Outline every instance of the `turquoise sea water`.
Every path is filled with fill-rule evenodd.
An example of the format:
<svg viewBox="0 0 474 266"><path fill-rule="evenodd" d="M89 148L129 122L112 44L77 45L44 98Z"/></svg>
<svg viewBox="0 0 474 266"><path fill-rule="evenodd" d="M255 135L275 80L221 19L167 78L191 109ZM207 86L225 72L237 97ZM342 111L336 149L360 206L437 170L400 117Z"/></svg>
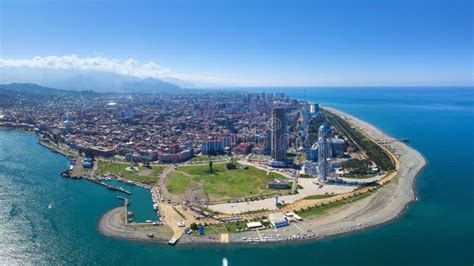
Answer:
<svg viewBox="0 0 474 266"><path fill-rule="evenodd" d="M417 179L416 186L419 201L411 205L400 219L365 231L319 241L286 244L210 246L181 246L173 247L112 239L102 236L96 228L98 220L105 211L122 203L114 197L117 193L85 181L68 180L60 177L59 173L67 164L67 159L36 144L36 137L29 133L13 131L0 131L0 264L123 264L186 265L220 265L223 257L228 257L230 265L468 265L474 264L474 177L472 170L474 159L474 89L449 88L417 89L395 88L373 89L313 89L309 90L280 88L275 91L282 91L295 98L306 99L335 107L368 121L393 136L410 138L412 146L421 152L428 160L428 165ZM142 195L146 202L150 191L142 190ZM144 214L148 216L144 203Z"/></svg>
<svg viewBox="0 0 474 266"><path fill-rule="evenodd" d="M105 182L111 185L123 188L133 193L129 195L117 192L114 194L124 197L128 199L130 204L128 208L133 214L134 221L139 222L144 222L147 220L157 221L158 219L156 212L153 208L152 196L150 190L144 188L114 180L106 181Z"/></svg>

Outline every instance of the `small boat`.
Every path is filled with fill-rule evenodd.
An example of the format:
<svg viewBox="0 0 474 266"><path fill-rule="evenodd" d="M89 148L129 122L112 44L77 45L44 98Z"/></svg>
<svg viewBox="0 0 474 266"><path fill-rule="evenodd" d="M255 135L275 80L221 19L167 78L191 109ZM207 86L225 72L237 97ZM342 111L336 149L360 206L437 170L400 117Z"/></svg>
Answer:
<svg viewBox="0 0 474 266"><path fill-rule="evenodd" d="M222 266L228 266L228 261L226 257L225 256L222 260Z"/></svg>

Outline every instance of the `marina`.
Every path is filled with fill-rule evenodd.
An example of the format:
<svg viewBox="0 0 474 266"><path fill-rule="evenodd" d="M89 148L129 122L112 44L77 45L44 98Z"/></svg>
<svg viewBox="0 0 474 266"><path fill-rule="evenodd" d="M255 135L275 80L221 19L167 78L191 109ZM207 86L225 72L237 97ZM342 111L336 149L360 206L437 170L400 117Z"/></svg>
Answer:
<svg viewBox="0 0 474 266"><path fill-rule="evenodd" d="M84 177L83 178L87 180L105 187L110 190L115 191L121 192L127 194L127 195L131 195L133 193L127 190L122 187L112 185L108 184L107 183L94 178Z"/></svg>

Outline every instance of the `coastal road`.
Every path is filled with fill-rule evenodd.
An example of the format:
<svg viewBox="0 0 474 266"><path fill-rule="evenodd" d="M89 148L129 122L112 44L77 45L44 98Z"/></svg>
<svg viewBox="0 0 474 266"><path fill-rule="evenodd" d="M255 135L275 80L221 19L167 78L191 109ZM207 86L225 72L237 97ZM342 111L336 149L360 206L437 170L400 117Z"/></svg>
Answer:
<svg viewBox="0 0 474 266"><path fill-rule="evenodd" d="M184 199L176 195L171 194L167 189L167 184L169 176L175 171L175 166L171 165L165 168L161 174L159 179L157 182L157 184L160 188L163 194L163 200L165 201L170 200L174 202L180 202Z"/></svg>

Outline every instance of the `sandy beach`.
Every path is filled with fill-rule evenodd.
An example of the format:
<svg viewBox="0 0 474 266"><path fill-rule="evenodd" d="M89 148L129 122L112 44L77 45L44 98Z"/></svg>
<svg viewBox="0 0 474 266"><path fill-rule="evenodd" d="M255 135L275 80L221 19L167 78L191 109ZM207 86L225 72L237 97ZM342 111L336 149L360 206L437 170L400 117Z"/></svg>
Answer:
<svg viewBox="0 0 474 266"><path fill-rule="evenodd" d="M287 241L288 238L295 239L322 238L347 233L382 224L398 218L410 203L416 199L415 191L415 181L416 177L425 165L426 161L421 154L404 143L394 139L375 127L359 119L334 109L330 108L326 108L326 110L341 116L356 127L361 129L369 136L374 139L384 139L389 140L387 147L397 155L400 166L398 173L389 183L385 185L371 196L347 205L320 216L310 217L301 222L291 224L290 226L281 228L277 230L273 229L256 232L252 231L238 234L231 235L231 242L246 242L241 238L258 238L262 239L262 233L266 233L264 237L265 241Z"/></svg>
<svg viewBox="0 0 474 266"><path fill-rule="evenodd" d="M277 229L269 229L257 231L249 231L241 233L230 234L228 238L229 243L249 242L249 238L256 242L268 242L310 239L317 239L347 233L382 224L398 218L410 203L416 199L415 191L415 178L427 163L421 154L404 143L389 136L375 127L357 118L334 109L325 107L326 110L343 117L347 121L377 142L384 142L386 147L396 156L399 163L398 174L388 183L368 197L336 209L325 214L307 218L301 222L293 223L289 226ZM135 240L151 240L145 235L151 231L155 236L153 241L160 242L168 241L172 235L172 231L167 226L157 226L150 228L140 228L135 225L125 225L120 218L120 208L116 208L104 214L99 224L100 231L109 236ZM184 235L179 243L220 242L220 236L192 237Z"/></svg>

